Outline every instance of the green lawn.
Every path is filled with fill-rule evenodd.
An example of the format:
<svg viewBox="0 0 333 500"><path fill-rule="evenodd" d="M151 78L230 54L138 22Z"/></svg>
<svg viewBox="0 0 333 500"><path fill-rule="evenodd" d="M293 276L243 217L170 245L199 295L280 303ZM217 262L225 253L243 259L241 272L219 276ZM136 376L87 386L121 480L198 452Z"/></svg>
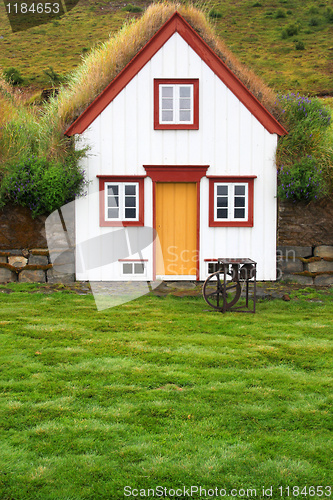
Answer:
<svg viewBox="0 0 333 500"><path fill-rule="evenodd" d="M142 498L157 487L165 488L162 498L254 498L292 499L297 498L333 498L333 490L316 488L332 485L332 366L333 292L312 292L308 289L293 292L290 303L279 300L259 302L257 314L218 313L210 310L201 297L147 297L97 313L92 295L82 296L61 291L52 294L34 293L33 287L20 287L12 294L0 293L1 389L0 500L61 500ZM201 496L188 489L192 486L207 488ZM272 496L262 496L262 488L272 487ZM214 489L222 490L223 496L211 496ZM161 489L157 489L154 498L160 498Z"/></svg>

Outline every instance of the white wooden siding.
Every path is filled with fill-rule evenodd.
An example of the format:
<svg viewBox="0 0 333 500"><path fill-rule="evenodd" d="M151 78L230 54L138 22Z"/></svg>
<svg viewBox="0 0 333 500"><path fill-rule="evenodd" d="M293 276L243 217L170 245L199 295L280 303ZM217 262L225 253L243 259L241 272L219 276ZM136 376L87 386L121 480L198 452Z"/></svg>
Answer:
<svg viewBox="0 0 333 500"><path fill-rule="evenodd" d="M90 147L89 161L85 160L85 167L92 182L89 187L89 197L77 200L76 215L76 233L78 242L114 231L119 228L99 227L98 179L95 175L146 175L143 165L210 165L206 175L257 175L254 184L254 228L208 227L208 179L203 178L200 187L201 204L200 211L200 280L205 279L207 266L203 260L220 257L250 257L258 262L258 279L275 280L276 212L276 171L274 163L274 155L278 136L269 133L176 32L99 116L82 135L82 142ZM153 130L153 78L199 78L199 130ZM121 280L118 262L92 271L78 273L77 279L104 280ZM145 178L145 224L152 227L152 181ZM144 256L149 259L148 279L152 279L152 249L146 249ZM128 231L140 232L140 228L128 228Z"/></svg>

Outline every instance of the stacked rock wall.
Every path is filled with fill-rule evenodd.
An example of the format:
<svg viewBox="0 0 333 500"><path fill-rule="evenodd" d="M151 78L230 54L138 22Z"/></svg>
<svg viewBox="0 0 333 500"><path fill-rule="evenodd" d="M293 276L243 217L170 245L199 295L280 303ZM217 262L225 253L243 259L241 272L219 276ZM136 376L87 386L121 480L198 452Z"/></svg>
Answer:
<svg viewBox="0 0 333 500"><path fill-rule="evenodd" d="M0 250L0 283L9 282L31 283L36 282L43 283L47 282L52 283L66 283L74 281L74 257L72 253L62 257L62 264L58 264L54 267L52 263L52 253L50 257L49 249L28 249Z"/></svg>
<svg viewBox="0 0 333 500"><path fill-rule="evenodd" d="M309 286L313 285L320 286L328 286L333 285L333 246L323 245L314 247L306 246L307 247L295 246L280 246L277 250L277 279L285 281L291 281Z"/></svg>
<svg viewBox="0 0 333 500"><path fill-rule="evenodd" d="M75 281L74 230L74 203L68 205L61 211L54 212L51 217L40 216L33 219L29 210L25 208L12 205L7 205L0 213L0 283L9 282L35 282L66 283ZM46 225L48 229L48 249L46 235Z"/></svg>

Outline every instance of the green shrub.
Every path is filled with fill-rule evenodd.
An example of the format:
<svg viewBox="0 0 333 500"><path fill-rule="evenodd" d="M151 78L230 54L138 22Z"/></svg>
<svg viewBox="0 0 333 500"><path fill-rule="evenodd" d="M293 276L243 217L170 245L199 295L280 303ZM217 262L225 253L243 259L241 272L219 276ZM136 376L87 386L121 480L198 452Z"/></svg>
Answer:
<svg viewBox="0 0 333 500"><path fill-rule="evenodd" d="M138 13L143 11L143 9L141 7L132 5L133 4L128 4L121 9L124 11L125 11L133 13Z"/></svg>
<svg viewBox="0 0 333 500"><path fill-rule="evenodd" d="M328 21L333 23L333 10L329 7L328 7L325 12L325 16Z"/></svg>
<svg viewBox="0 0 333 500"><path fill-rule="evenodd" d="M311 5L313 6L310 6L308 13L311 15L315 15L319 13L319 10L317 6Z"/></svg>
<svg viewBox="0 0 333 500"><path fill-rule="evenodd" d="M281 138L278 143L276 159L278 170L278 196L285 199L295 200L310 200L322 198L333 192L333 161L331 115L330 110L317 98L312 99L298 94L289 94L279 98L283 120L290 134Z"/></svg>
<svg viewBox="0 0 333 500"><path fill-rule="evenodd" d="M278 19L282 18L286 18L286 12L282 9L277 9L276 13L275 14L275 18Z"/></svg>
<svg viewBox="0 0 333 500"><path fill-rule="evenodd" d="M78 195L82 195L86 184L83 171L78 167L78 159L82 157L82 153L71 152L64 162L54 161L50 161L44 158L39 158L32 155L11 165L7 173L2 180L0 188L0 206L4 206L7 202L29 207L34 218L40 214L48 214L74 199Z"/></svg>
<svg viewBox="0 0 333 500"><path fill-rule="evenodd" d="M303 42L301 41L297 41L297 43L295 45L295 49L298 50L305 50L305 46Z"/></svg>
<svg viewBox="0 0 333 500"><path fill-rule="evenodd" d="M215 9L211 9L209 13L209 17L213 19L222 18L222 13L219 11Z"/></svg>
<svg viewBox="0 0 333 500"><path fill-rule="evenodd" d="M289 24L282 32L282 38L285 39L289 37L291 37L299 33L299 26L295 24Z"/></svg>
<svg viewBox="0 0 333 500"><path fill-rule="evenodd" d="M326 186L317 160L309 155L296 162L291 166L281 166L278 171L279 180L278 189L278 196L282 199L286 199L295 201L299 201L303 200L308 201L315 200L323 197L326 192Z"/></svg>
<svg viewBox="0 0 333 500"><path fill-rule="evenodd" d="M251 7L260 7L263 5L258 1L257 1L251 5L253 6Z"/></svg>
<svg viewBox="0 0 333 500"><path fill-rule="evenodd" d="M49 77L50 82L52 86L54 86L58 85L63 82L64 79L63 78L60 74L55 71L54 70L52 66L49 66L47 70L44 70L45 75Z"/></svg>
<svg viewBox="0 0 333 500"><path fill-rule="evenodd" d="M309 26L318 26L319 24L319 19L314 17L310 19L309 22Z"/></svg>
<svg viewBox="0 0 333 500"><path fill-rule="evenodd" d="M288 36L289 37L293 36L297 34L298 34L299 30L299 26L295 24L289 24L286 28L286 32Z"/></svg>
<svg viewBox="0 0 333 500"><path fill-rule="evenodd" d="M4 77L7 82L12 84L13 85L21 85L24 81L24 79L16 68L12 67L11 67L3 71L3 73Z"/></svg>

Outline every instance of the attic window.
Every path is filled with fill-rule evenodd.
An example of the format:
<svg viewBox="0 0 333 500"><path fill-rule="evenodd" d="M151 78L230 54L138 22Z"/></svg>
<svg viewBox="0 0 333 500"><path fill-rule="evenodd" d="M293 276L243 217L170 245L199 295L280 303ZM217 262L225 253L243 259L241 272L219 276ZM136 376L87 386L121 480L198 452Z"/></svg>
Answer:
<svg viewBox="0 0 333 500"><path fill-rule="evenodd" d="M199 81L196 79L162 79L154 79L154 129L199 129Z"/></svg>

